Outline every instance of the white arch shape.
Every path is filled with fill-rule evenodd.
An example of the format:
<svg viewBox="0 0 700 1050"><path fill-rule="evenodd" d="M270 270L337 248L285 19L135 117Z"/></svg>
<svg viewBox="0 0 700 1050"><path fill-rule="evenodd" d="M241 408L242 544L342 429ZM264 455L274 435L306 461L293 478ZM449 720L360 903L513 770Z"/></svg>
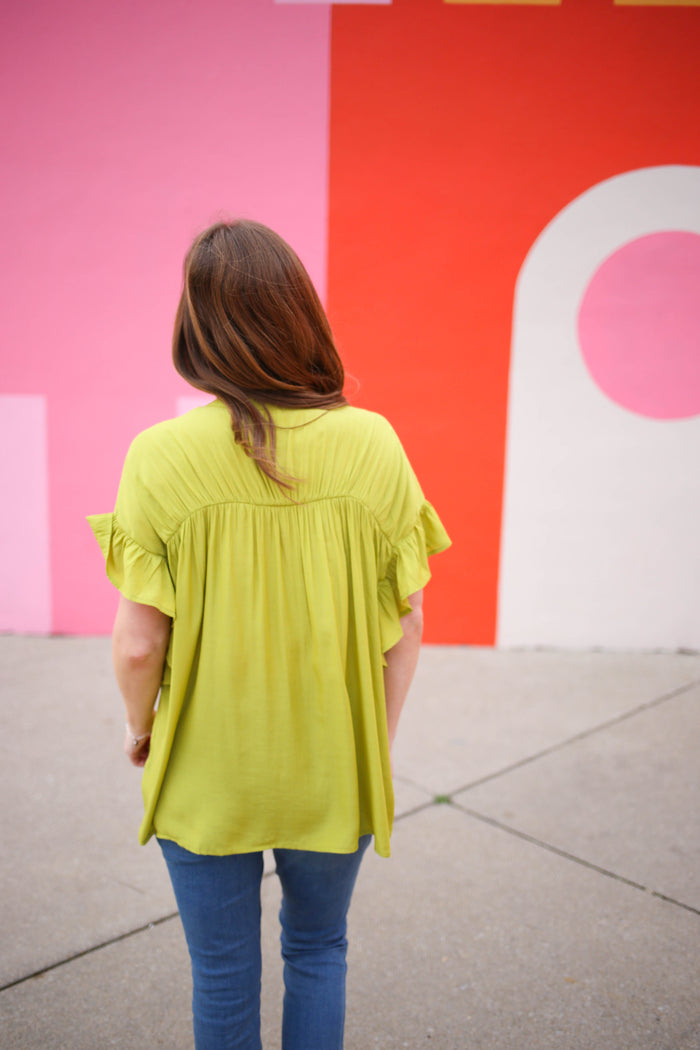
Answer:
<svg viewBox="0 0 700 1050"><path fill-rule="evenodd" d="M697 538L700 515L700 417L675 421L649 419L628 412L605 397L588 374L578 346L576 323L581 299L594 272L609 255L636 238L667 229L700 233L700 166L663 166L627 172L594 186L561 211L535 241L520 271L515 294L502 527L497 644L624 648L700 648L700 549Z"/></svg>

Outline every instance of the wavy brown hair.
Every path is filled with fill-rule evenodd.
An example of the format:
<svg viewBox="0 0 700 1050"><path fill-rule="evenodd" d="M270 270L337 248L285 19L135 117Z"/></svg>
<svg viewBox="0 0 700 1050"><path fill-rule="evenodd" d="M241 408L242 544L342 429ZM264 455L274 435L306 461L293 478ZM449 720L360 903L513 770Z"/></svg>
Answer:
<svg viewBox="0 0 700 1050"><path fill-rule="evenodd" d="M197 236L184 262L184 285L175 320L173 340L173 360L176 370L193 386L216 396L229 407L235 439L266 475L285 488L291 488L293 480L278 468L275 452L275 427L268 405L329 408L348 403L343 395L344 371L325 312L305 268L290 246L270 228L247 219L213 225Z"/></svg>

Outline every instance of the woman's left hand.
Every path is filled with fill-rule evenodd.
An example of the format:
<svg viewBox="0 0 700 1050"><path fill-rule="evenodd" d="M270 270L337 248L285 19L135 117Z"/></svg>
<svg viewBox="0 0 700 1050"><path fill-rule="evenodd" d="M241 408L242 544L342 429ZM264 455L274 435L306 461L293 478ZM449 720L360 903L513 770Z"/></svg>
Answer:
<svg viewBox="0 0 700 1050"><path fill-rule="evenodd" d="M150 733L136 743L134 743L134 737L127 727L125 738L124 747L124 751L132 764L138 767L144 767L149 754L151 737Z"/></svg>

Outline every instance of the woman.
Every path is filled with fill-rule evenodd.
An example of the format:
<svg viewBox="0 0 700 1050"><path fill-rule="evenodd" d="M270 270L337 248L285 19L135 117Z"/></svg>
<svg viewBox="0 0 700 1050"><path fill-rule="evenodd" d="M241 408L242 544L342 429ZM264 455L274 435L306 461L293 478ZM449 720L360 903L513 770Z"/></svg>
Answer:
<svg viewBox="0 0 700 1050"><path fill-rule="evenodd" d="M239 221L216 224L197 237L187 256L173 340L174 367L190 384L216 397L213 403L140 433L128 451L114 513L89 518L105 557L108 576L121 593L113 637L114 669L127 711L125 753L144 770L142 844L156 834L168 866L192 960L194 1029L197 1050L260 1047L260 886L263 850L273 848L283 893L281 917L285 988L283 1050L337 1050L343 1041L347 912L360 861L372 835L377 853L388 856L393 807L390 755L400 713L418 658L422 623L422 588L430 577L426 555L447 548L449 539L421 490L394 432L381 416L350 407L342 393L344 373L324 311L300 260L280 237L261 224Z"/></svg>

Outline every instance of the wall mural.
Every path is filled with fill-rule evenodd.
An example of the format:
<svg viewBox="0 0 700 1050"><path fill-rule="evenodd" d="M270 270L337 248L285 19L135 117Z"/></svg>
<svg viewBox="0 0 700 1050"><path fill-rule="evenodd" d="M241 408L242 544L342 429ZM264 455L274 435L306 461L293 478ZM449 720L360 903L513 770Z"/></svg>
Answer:
<svg viewBox="0 0 700 1050"><path fill-rule="evenodd" d="M4 335L0 424L7 454L0 465L7 508L0 529L0 630L96 633L110 630L115 602L83 515L112 507L122 458L135 431L190 406L197 397L169 368L169 336L184 250L195 231L222 215L250 215L278 229L299 250L326 302L348 370L350 398L391 418L454 540L428 591L428 642L700 647L691 526L700 506L696 477L700 404L700 223L698 219L700 13L698 3L596 0L509 2L418 0L331 5L293 0L206 0L195 10L164 3L107 5L29 0L8 14L1 69L15 104L5 136Z"/></svg>
<svg viewBox="0 0 700 1050"><path fill-rule="evenodd" d="M591 645L598 636L615 647L698 647L700 595L693 582L700 577L696 522L700 499L697 463L700 446L700 167L669 166L645 169L617 176L587 191L558 214L533 245L518 277L514 315L499 600L498 640L504 644L535 644L545 636L551 645Z"/></svg>

